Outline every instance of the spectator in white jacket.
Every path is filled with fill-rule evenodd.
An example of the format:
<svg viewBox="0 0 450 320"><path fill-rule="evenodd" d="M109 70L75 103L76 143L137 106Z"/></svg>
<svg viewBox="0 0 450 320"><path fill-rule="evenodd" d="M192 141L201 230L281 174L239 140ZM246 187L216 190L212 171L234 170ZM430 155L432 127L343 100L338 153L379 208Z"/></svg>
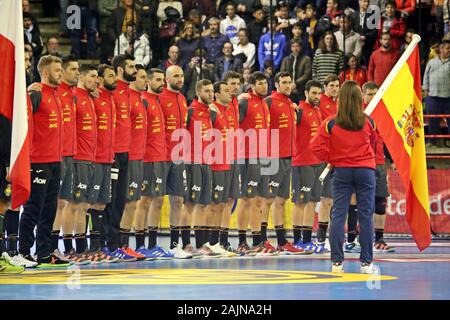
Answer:
<svg viewBox="0 0 450 320"><path fill-rule="evenodd" d="M362 53L362 44L360 39L360 35L352 30L352 20L350 16L346 16L343 18L341 18L339 22L340 26L340 30L334 33L339 49L344 52L346 56L352 55L356 56L359 61ZM345 49L344 46L344 34L345 36Z"/></svg>
<svg viewBox="0 0 450 320"><path fill-rule="evenodd" d="M243 28L239 30L238 34L239 42L238 44L233 46L234 48L233 55L235 56L242 53L246 56L246 62L243 63L243 68L248 67L252 68L255 63L256 48L254 44L249 42L249 39L248 30L244 28Z"/></svg>
<svg viewBox="0 0 450 320"><path fill-rule="evenodd" d="M226 6L226 11L227 15L225 19L221 21L220 26L220 33L226 35L230 40L233 45L237 45L239 41L238 36L238 31L242 28L246 28L246 24L244 20L235 14L236 12L236 8L234 4L230 2Z"/></svg>
<svg viewBox="0 0 450 320"><path fill-rule="evenodd" d="M121 34L115 43L114 56L127 53L135 57L135 63L142 65L146 68L149 64L152 57L152 53L150 49L149 40L145 34L140 35L136 34L135 26L133 22L129 22L127 25L126 32Z"/></svg>

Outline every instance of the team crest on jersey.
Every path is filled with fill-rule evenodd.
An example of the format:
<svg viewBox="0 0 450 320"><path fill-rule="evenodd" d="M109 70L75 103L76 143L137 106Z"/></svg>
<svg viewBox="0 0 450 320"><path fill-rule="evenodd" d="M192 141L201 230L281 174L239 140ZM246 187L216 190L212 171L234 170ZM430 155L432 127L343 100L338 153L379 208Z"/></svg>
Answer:
<svg viewBox="0 0 450 320"><path fill-rule="evenodd" d="M81 196L81 192L80 191L76 191L75 193L74 191L74 195L76 199L79 199Z"/></svg>

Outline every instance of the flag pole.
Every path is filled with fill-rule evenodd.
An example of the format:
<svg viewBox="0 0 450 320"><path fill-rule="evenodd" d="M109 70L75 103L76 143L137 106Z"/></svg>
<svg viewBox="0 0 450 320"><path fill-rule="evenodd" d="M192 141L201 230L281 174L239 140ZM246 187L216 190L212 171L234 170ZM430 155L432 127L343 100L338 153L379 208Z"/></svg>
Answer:
<svg viewBox="0 0 450 320"><path fill-rule="evenodd" d="M387 77L384 81L372 100L371 101L365 111L366 114L369 115L371 114L382 98L385 92L390 86L393 81L417 45L421 39L420 35L414 34L411 42L408 46L403 54L399 59Z"/></svg>

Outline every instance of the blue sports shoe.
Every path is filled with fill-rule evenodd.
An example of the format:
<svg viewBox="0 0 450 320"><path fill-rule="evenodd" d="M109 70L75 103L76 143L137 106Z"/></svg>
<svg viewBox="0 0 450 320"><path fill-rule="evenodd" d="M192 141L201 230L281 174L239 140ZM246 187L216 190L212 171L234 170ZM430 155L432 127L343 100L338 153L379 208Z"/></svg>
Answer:
<svg viewBox="0 0 450 320"><path fill-rule="evenodd" d="M102 247L102 252L113 257L119 258L120 259L119 262L133 262L137 261L137 258L129 255L127 254L121 249L120 248L112 252L111 251L110 252L108 248L104 247L103 249Z"/></svg>
<svg viewBox="0 0 450 320"><path fill-rule="evenodd" d="M154 248L150 249L146 249L154 259L161 260L168 260L174 258L174 254L170 253L166 251L162 248L160 246L156 245Z"/></svg>
<svg viewBox="0 0 450 320"><path fill-rule="evenodd" d="M310 252L315 252L316 248L313 242L303 243L301 240L294 244L294 247L302 249L305 251Z"/></svg>
<svg viewBox="0 0 450 320"><path fill-rule="evenodd" d="M156 259L155 255L154 255L152 250L148 250L143 246L141 246L135 251L139 254L143 255L145 257L145 261L152 261Z"/></svg>
<svg viewBox="0 0 450 320"><path fill-rule="evenodd" d="M160 254L158 255L157 259L160 260L166 260L173 259L175 255L165 250L161 247L157 245L152 249L157 249Z"/></svg>
<svg viewBox="0 0 450 320"><path fill-rule="evenodd" d="M329 251L325 246L325 242L314 241L316 242L314 244L315 248L314 253L317 254L321 254L329 252Z"/></svg>
<svg viewBox="0 0 450 320"><path fill-rule="evenodd" d="M344 246L344 252L347 253L361 253L361 247L358 241L356 239L352 242L346 242Z"/></svg>

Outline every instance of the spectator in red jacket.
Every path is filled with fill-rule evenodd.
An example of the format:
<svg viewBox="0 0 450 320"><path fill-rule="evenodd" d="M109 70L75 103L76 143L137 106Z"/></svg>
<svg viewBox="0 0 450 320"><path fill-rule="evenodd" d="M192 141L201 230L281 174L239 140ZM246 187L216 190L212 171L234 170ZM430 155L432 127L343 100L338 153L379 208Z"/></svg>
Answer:
<svg viewBox="0 0 450 320"><path fill-rule="evenodd" d="M414 12L416 8L416 0L395 0L396 5L398 10L402 13L402 16L411 16Z"/></svg>
<svg viewBox="0 0 450 320"><path fill-rule="evenodd" d="M341 84L345 82L347 80L353 80L357 82L360 86L361 87L367 80L366 71L362 68L360 67L357 59L355 55L352 54L352 55L344 57L345 63L347 67L345 70L345 74L343 70L339 76Z"/></svg>
<svg viewBox="0 0 450 320"><path fill-rule="evenodd" d="M380 20L379 27L378 25L379 34L378 39L380 39L383 33L387 32L391 35L392 47L395 49L399 49L404 41L404 37L407 28L406 23L396 12L397 6L394 1L391 0L386 3L385 8L385 13ZM379 46L378 41L375 45L376 50Z"/></svg>
<svg viewBox="0 0 450 320"><path fill-rule="evenodd" d="M367 76L367 81L372 81L376 83L380 86L386 78L389 73L397 61L399 57L399 51L391 47L391 36L389 32L384 32L381 37L380 41L381 47L376 50L372 55L370 59L369 64Z"/></svg>

